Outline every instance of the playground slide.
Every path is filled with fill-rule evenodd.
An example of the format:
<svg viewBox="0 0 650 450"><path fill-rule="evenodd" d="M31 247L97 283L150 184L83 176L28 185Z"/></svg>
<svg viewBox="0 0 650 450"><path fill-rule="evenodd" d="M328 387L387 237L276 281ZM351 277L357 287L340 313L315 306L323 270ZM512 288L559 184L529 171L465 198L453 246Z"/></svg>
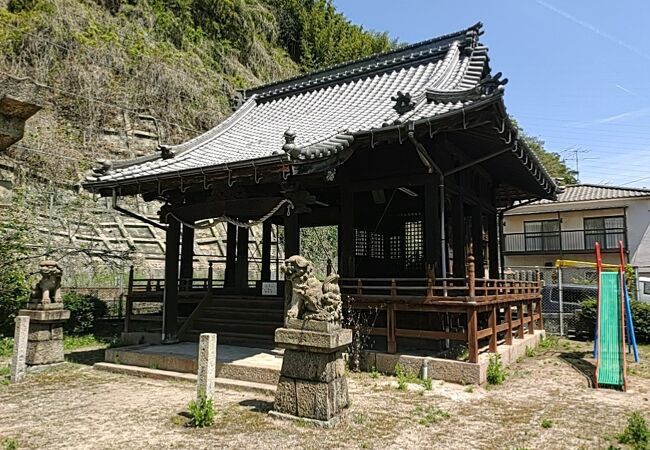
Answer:
<svg viewBox="0 0 650 450"><path fill-rule="evenodd" d="M624 323L622 304L621 277L620 272L601 272L599 280L600 285L599 294L598 331L598 356L596 374L596 381L598 385L606 385L625 388L625 352L623 322Z"/></svg>

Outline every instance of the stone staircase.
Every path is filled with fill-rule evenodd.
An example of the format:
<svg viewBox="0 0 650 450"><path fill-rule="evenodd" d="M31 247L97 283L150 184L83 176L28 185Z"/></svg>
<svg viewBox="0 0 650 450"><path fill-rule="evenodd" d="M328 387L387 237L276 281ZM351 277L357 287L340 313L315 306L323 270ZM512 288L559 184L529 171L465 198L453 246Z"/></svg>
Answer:
<svg viewBox="0 0 650 450"><path fill-rule="evenodd" d="M283 325L284 297L223 296L214 295L209 301L200 306L200 310L194 314L193 320L186 329L181 338L188 341L197 341L200 334L206 332L217 332L219 344L224 344L268 348L274 348L274 331Z"/></svg>

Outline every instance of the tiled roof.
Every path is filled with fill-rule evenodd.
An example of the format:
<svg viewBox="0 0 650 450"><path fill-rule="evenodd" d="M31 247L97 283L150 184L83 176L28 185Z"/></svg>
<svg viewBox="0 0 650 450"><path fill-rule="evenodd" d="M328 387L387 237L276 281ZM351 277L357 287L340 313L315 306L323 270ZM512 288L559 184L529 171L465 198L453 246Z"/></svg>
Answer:
<svg viewBox="0 0 650 450"><path fill-rule="evenodd" d="M531 203L530 206L541 204L592 201L612 199L636 197L650 197L650 189L630 188L602 185L587 184L577 184L564 186L564 190L557 195L557 201L545 200L541 200Z"/></svg>
<svg viewBox="0 0 650 450"><path fill-rule="evenodd" d="M464 110L474 104L500 95L502 82L490 76L487 48L479 44L480 23L465 30L314 73L260 87L249 92L247 100L233 115L208 132L183 144L165 149L164 154L105 165L88 179L87 186L117 184L168 176L194 173L239 163L286 159L305 160L329 157L350 146L356 137L388 126L426 119L431 121L444 114ZM526 157L526 164L548 191L553 182Z"/></svg>

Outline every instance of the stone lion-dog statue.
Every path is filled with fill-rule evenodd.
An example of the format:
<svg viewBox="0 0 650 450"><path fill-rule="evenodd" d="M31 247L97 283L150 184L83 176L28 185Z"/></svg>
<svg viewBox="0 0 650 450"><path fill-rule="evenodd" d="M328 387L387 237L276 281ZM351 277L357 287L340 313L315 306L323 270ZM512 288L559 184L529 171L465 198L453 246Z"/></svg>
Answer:
<svg viewBox="0 0 650 450"><path fill-rule="evenodd" d="M32 291L30 303L47 305L53 303L62 303L61 289L62 269L57 262L49 260L40 262L39 271L42 279L38 281Z"/></svg>
<svg viewBox="0 0 650 450"><path fill-rule="evenodd" d="M341 296L338 283L339 275L335 274L330 275L322 282L316 278L312 262L298 254L287 259L281 269L287 280L291 282L291 293L287 313L287 318L292 319L313 320L340 323L342 317Z"/></svg>

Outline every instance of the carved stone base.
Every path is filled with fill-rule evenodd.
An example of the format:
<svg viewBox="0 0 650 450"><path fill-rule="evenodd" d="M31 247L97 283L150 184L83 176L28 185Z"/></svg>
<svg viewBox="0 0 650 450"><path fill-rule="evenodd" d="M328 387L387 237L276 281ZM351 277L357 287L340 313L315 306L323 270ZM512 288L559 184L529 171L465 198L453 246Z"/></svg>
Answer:
<svg viewBox="0 0 650 450"><path fill-rule="evenodd" d="M276 329L275 340L277 346L285 348L280 379L276 391L273 415L285 418L302 418L318 421L321 426L335 426L341 411L349 405L347 381L345 374L345 363L341 352L351 341L351 330L343 329L323 322L307 321L301 324L296 322L289 325L299 325L302 329L288 328ZM308 329L327 329L327 327L336 328L330 331L311 331Z"/></svg>
<svg viewBox="0 0 650 450"><path fill-rule="evenodd" d="M28 341L27 345L26 364L32 366L59 363L64 361L63 330L63 323L68 320L70 316L70 311L60 308L53 310L38 310L24 309L19 311L19 315L30 317Z"/></svg>

